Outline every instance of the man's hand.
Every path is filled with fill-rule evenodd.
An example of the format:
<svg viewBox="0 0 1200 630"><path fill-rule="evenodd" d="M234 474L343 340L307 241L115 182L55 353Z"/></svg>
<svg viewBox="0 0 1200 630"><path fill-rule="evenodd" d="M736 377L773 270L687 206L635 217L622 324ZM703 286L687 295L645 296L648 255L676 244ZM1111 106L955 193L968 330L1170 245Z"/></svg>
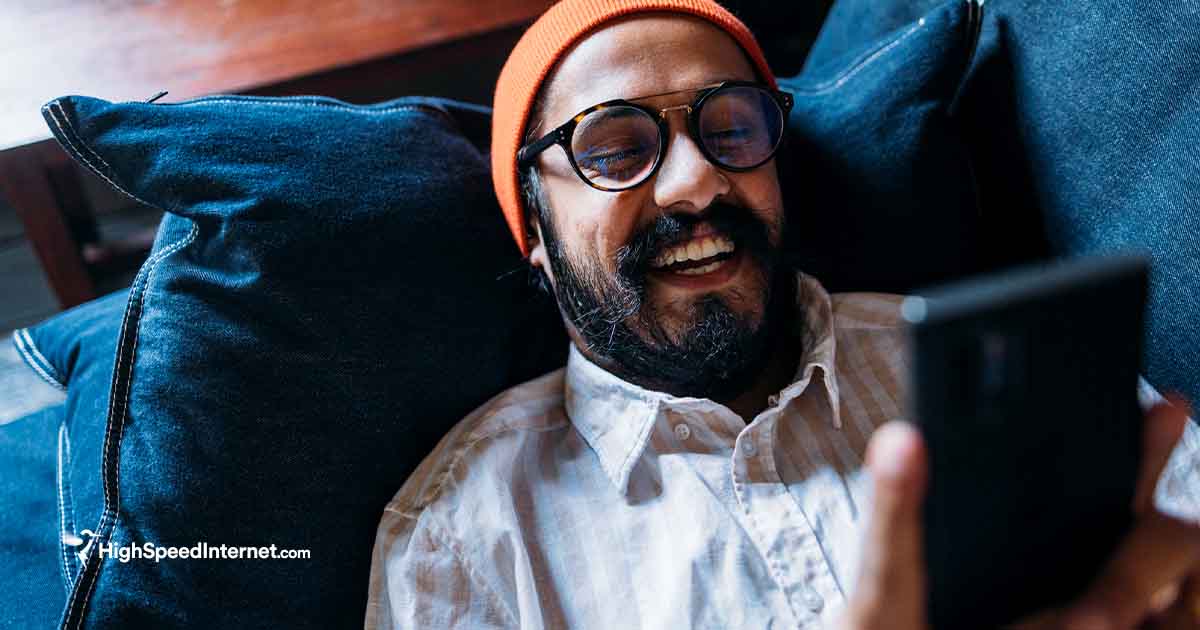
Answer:
<svg viewBox="0 0 1200 630"><path fill-rule="evenodd" d="M916 429L905 422L890 422L878 428L872 437L867 449L866 462L874 483L873 505L865 536L859 576L842 625L845 630L916 630L927 628L925 563L921 511L928 480L927 459L923 443Z"/></svg>
<svg viewBox="0 0 1200 630"><path fill-rule="evenodd" d="M1145 425L1142 468L1135 494L1136 524L1084 595L1060 610L1045 611L1015 626L1019 630L1062 628L1073 630L1114 630L1131 628L1200 629L1200 527L1163 514L1154 509L1153 498L1157 481L1183 431L1189 413L1185 402L1173 398L1171 404L1160 404L1149 412ZM881 426L870 441L866 461L874 482L873 507L865 536L860 575L841 626L845 630L914 630L928 628L921 510L928 479L927 458L917 429L898 421Z"/></svg>
<svg viewBox="0 0 1200 630"><path fill-rule="evenodd" d="M1184 522L1161 513L1153 505L1157 482L1184 430L1189 414L1187 402L1173 397L1170 403L1157 405L1147 415L1143 444L1143 463L1136 491L1134 509L1138 517L1133 529L1109 560L1105 568L1086 593L1063 612L1061 625L1049 626L1081 630L1099 630L1133 628L1200 628L1200 525Z"/></svg>

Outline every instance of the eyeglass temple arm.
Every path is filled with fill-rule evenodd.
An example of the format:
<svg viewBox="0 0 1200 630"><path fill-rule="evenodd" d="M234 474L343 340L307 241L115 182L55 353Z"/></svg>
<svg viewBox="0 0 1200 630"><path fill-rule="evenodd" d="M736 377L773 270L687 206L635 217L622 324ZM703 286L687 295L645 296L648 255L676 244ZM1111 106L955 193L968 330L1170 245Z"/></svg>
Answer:
<svg viewBox="0 0 1200 630"><path fill-rule="evenodd" d="M518 166L523 168L527 166L542 152L559 142L562 134L562 127L552 131L538 140L523 147L519 151L517 156Z"/></svg>

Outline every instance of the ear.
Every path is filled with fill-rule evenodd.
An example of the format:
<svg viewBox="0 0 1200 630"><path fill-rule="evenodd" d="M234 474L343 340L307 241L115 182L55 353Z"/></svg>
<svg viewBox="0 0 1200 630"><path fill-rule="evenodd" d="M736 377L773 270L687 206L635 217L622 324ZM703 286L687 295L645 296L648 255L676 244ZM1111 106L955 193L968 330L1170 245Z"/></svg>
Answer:
<svg viewBox="0 0 1200 630"><path fill-rule="evenodd" d="M539 222L534 218L533 213L529 213L530 217L527 225L526 232L530 252L528 257L530 265L541 270L554 288L555 280L549 262L544 240Z"/></svg>

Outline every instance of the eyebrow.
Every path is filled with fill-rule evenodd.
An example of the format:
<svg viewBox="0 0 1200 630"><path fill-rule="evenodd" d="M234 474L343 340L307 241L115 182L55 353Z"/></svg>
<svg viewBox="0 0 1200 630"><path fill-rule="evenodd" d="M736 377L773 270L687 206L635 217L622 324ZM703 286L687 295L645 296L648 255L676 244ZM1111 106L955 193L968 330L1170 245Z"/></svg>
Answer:
<svg viewBox="0 0 1200 630"><path fill-rule="evenodd" d="M621 100L634 101L643 100L688 92L696 92L715 87L722 83L735 79L720 79L714 81L706 82L700 86L652 94L621 99Z"/></svg>
<svg viewBox="0 0 1200 630"><path fill-rule="evenodd" d="M630 117L642 114L641 110L635 110L627 106L618 106L616 107L608 107L604 108L604 111L608 112L608 116L616 118L626 117Z"/></svg>

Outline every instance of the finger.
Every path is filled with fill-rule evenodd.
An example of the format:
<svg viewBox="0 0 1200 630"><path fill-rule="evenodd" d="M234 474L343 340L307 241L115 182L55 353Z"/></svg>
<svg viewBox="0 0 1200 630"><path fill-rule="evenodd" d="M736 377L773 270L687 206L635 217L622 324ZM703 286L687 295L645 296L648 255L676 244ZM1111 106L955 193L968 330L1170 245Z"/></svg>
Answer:
<svg viewBox="0 0 1200 630"><path fill-rule="evenodd" d="M1138 523L1107 564L1101 574L1088 590L1068 611L1066 627L1070 629L1123 628L1132 627L1151 612L1155 594L1168 585L1182 579L1200 568L1200 528L1175 518L1152 511L1139 519Z"/></svg>
<svg viewBox="0 0 1200 630"><path fill-rule="evenodd" d="M1200 629L1200 574L1193 574L1177 587L1178 594L1171 606L1157 617L1157 622L1153 627L1157 630L1195 630Z"/></svg>
<svg viewBox="0 0 1200 630"><path fill-rule="evenodd" d="M1149 612L1152 614L1159 614L1165 612L1175 604L1180 593L1180 583L1174 582L1166 585L1159 589L1152 595L1149 605Z"/></svg>
<svg viewBox="0 0 1200 630"><path fill-rule="evenodd" d="M1168 395L1168 402L1155 405L1148 413L1144 424L1143 435L1142 461L1137 484L1135 488L1134 505L1135 513L1142 514L1152 508L1157 482L1184 430L1189 414L1187 403L1181 398Z"/></svg>
<svg viewBox="0 0 1200 630"><path fill-rule="evenodd" d="M926 627L926 596L921 515L928 474L925 450L918 431L909 423L894 421L881 426L872 437L867 452L867 466L873 482L872 506L867 526L860 574L847 611L856 628L877 628L916 629Z"/></svg>

